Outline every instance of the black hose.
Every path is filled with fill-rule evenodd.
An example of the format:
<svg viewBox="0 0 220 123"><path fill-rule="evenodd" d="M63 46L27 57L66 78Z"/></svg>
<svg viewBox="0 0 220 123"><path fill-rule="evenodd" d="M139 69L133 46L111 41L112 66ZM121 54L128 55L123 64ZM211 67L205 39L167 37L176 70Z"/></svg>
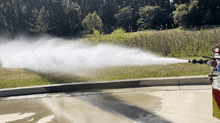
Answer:
<svg viewBox="0 0 220 123"><path fill-rule="evenodd" d="M208 60L204 60L200 59L201 60L192 59L194 60L189 60L189 64L191 62L194 64L198 63L201 64L207 64Z"/></svg>

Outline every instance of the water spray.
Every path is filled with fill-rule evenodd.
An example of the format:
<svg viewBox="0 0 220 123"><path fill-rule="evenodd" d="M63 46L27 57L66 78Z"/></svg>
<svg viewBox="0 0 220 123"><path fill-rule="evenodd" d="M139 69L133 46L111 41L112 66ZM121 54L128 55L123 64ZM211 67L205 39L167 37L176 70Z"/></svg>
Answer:
<svg viewBox="0 0 220 123"><path fill-rule="evenodd" d="M50 71L63 72L67 73L72 71L78 73L87 70L111 67L136 66L161 65L171 64L178 63L187 63L187 60L183 60L172 58L160 57L150 52L143 51L139 49L135 48L129 48L115 45L107 44L101 44L95 45L76 40L70 41L55 38L47 39L49 38L43 39L35 40L31 42L29 40L31 39L22 39L14 41L9 41L5 43L0 44L0 61L2 59L3 67L10 68L26 68L37 71L44 72Z"/></svg>
<svg viewBox="0 0 220 123"><path fill-rule="evenodd" d="M0 61L0 69L2 66L2 61Z"/></svg>

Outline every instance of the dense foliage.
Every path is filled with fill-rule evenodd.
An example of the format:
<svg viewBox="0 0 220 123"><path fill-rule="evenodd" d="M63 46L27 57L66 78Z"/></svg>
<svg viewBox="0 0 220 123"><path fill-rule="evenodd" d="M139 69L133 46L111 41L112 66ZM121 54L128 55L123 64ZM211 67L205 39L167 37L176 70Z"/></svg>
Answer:
<svg viewBox="0 0 220 123"><path fill-rule="evenodd" d="M101 31L102 31L102 26L103 26L101 18L98 16L96 12L91 13L93 14L90 13L84 18L82 22L82 26L85 28L88 33L93 33L93 29L95 29Z"/></svg>
<svg viewBox="0 0 220 123"><path fill-rule="evenodd" d="M169 24L170 24L169 21L171 18L170 16L166 14L167 13L163 11L165 10L163 10L158 6L152 7L154 6L145 6L140 9L140 13L139 11L141 17L138 19L137 24L138 24L140 28L141 27L145 29L161 29L165 28L171 25L166 25Z"/></svg>
<svg viewBox="0 0 220 123"><path fill-rule="evenodd" d="M220 0L173 0L173 3L168 0L0 0L0 26L1 34L9 32L8 33L15 35L20 33L24 34L25 33L30 35L37 34L50 34L58 36L72 36L82 34L82 32L86 32L91 33L93 26L88 27L88 23L92 23L97 20L89 19L87 17L92 15L91 13L96 13L95 17L97 17L100 26L99 28L95 27L97 30L101 30L105 33L110 33L119 28L124 28L127 32L136 31L139 29L159 29L176 27L179 25L188 28L197 26L212 25L220 25ZM89 30L91 31L84 31Z"/></svg>
<svg viewBox="0 0 220 123"><path fill-rule="evenodd" d="M175 23L185 28L200 27L206 25L219 25L220 23L220 1L218 0L198 0L196 1L191 1L190 3L186 3L178 5L177 4L175 5L176 9L177 10L173 12L174 16L173 15L174 21Z"/></svg>

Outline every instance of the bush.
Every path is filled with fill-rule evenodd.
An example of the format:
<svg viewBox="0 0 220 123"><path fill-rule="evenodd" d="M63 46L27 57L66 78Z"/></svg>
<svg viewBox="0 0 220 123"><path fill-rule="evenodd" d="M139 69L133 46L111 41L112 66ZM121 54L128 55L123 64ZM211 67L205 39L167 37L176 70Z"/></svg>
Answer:
<svg viewBox="0 0 220 123"><path fill-rule="evenodd" d="M126 31L122 29L118 29L114 31L109 35L109 36L110 41L112 41L116 43L120 43L118 42L123 43L124 43L126 39L126 32L125 34Z"/></svg>
<svg viewBox="0 0 220 123"><path fill-rule="evenodd" d="M107 43L120 44L124 44L124 43L127 39L128 37L125 32L126 31L122 29L118 29L114 31L110 34L108 35L104 35L100 33L101 32L95 29L93 29L93 34L89 34L88 36L90 41L92 41L94 43Z"/></svg>
<svg viewBox="0 0 220 123"><path fill-rule="evenodd" d="M101 32L95 29L93 29L93 34L89 34L89 39L94 42L96 43L100 43L101 41L101 36L104 34L99 33Z"/></svg>

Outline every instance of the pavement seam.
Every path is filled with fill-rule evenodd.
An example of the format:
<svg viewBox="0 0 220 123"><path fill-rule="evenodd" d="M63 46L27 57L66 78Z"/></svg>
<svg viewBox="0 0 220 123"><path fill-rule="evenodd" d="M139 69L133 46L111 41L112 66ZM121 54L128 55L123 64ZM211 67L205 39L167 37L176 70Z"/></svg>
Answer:
<svg viewBox="0 0 220 123"><path fill-rule="evenodd" d="M180 77L178 77L178 81L179 91L180 89L180 85L179 80L180 82Z"/></svg>

